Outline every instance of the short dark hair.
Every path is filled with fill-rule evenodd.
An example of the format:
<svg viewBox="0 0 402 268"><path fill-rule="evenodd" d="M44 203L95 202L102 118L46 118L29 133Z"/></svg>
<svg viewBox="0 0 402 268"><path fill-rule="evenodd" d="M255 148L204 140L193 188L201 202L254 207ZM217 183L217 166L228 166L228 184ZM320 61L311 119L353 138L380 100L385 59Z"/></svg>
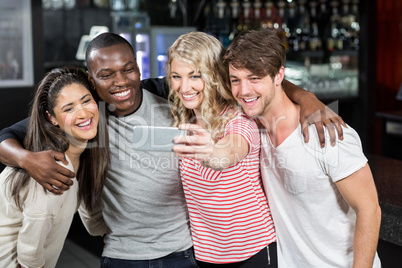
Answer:
<svg viewBox="0 0 402 268"><path fill-rule="evenodd" d="M284 44L278 36L276 31L273 29L264 29L258 31L254 30L242 32L234 39L228 47L224 56L224 62L226 69L231 65L236 68L244 68L256 75L263 76L270 75L273 79L279 71L281 67L285 65L286 57L286 52Z"/></svg>
<svg viewBox="0 0 402 268"><path fill-rule="evenodd" d="M121 44L125 44L129 46L133 52L134 55L134 51L132 46L126 39L119 35L114 33L107 32L98 35L89 43L85 53L85 60L87 64L87 68L89 68L90 55L92 51L112 46Z"/></svg>

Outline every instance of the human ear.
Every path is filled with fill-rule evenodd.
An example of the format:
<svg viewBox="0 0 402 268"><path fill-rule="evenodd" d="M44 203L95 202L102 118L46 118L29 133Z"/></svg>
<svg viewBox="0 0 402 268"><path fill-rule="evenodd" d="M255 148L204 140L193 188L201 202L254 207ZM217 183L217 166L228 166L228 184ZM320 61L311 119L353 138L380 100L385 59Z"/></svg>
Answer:
<svg viewBox="0 0 402 268"><path fill-rule="evenodd" d="M285 70L283 66L282 66L279 70L275 77L275 85L277 86L281 85L284 78L284 72Z"/></svg>
<svg viewBox="0 0 402 268"><path fill-rule="evenodd" d="M95 83L92 77L92 76L89 71L86 71L87 77L89 82L91 86L90 91L96 91Z"/></svg>
<svg viewBox="0 0 402 268"><path fill-rule="evenodd" d="M48 119L50 123L56 126L58 126L57 120L56 120L54 116L52 116L47 110L46 113Z"/></svg>

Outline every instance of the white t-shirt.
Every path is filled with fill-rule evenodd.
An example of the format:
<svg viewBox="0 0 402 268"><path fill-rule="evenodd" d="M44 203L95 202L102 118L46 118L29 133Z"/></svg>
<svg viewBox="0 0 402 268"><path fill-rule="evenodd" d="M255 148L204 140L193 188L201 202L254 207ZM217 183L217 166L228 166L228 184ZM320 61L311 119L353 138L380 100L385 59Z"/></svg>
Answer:
<svg viewBox="0 0 402 268"><path fill-rule="evenodd" d="M334 183L352 174L366 165L367 160L362 151L360 139L357 133L351 127L343 128L344 140L338 141L334 147L330 146L329 135L326 131L326 147L322 149L314 125L309 127L310 138L308 144L304 142L300 125L285 141L275 148L272 144L267 133L262 133L261 162L261 172L265 190L267 194L277 234L278 246L278 268L284 268L341 267L339 268L352 267L353 259L353 236L355 225L356 215L353 209L346 203ZM380 267L380 260L376 254L373 267Z"/></svg>
<svg viewBox="0 0 402 268"><path fill-rule="evenodd" d="M74 177L73 181L74 183L70 188L61 195L55 195L44 190L34 179L30 178L28 185L20 193L20 197L22 201L22 210L17 207L9 190L8 184L4 185L8 175L12 171L12 167L6 167L0 176L0 267L8 267L6 268L18 267L18 262L25 267L41 267L50 268L55 267L73 218L74 213L78 210L78 183ZM69 162L68 167L58 161L58 163L74 172L73 168L67 156L66 157Z"/></svg>

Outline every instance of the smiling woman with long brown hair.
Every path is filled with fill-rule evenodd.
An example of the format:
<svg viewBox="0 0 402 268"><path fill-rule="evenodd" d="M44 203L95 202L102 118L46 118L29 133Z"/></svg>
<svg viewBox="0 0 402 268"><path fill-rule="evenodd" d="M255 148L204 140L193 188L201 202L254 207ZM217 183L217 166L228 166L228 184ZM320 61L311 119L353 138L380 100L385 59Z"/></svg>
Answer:
<svg viewBox="0 0 402 268"><path fill-rule="evenodd" d="M55 267L74 215L82 201L83 206L88 210L93 210L99 206L106 172L109 160L108 139L105 120L99 112L97 104L90 92L91 86L84 71L79 68L56 68L47 74L38 86L32 105L28 132L24 142L25 148L36 153L45 150L52 150L64 153L68 161L67 165L61 163L77 175L71 188L62 195L55 195L47 191L24 170L7 166L0 176L0 267Z"/></svg>

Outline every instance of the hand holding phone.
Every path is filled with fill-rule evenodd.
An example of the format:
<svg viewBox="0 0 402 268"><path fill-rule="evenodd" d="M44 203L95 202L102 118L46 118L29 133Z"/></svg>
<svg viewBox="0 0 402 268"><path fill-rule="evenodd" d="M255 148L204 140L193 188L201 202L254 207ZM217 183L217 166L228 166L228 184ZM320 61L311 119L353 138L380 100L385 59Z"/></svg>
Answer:
<svg viewBox="0 0 402 268"><path fill-rule="evenodd" d="M186 157L196 159L202 161L210 158L213 153L215 149L215 143L210 132L206 129L196 124L182 124L178 127L190 135L180 136L175 140L176 144L180 144L184 146L175 146L174 150L176 154L180 157Z"/></svg>

